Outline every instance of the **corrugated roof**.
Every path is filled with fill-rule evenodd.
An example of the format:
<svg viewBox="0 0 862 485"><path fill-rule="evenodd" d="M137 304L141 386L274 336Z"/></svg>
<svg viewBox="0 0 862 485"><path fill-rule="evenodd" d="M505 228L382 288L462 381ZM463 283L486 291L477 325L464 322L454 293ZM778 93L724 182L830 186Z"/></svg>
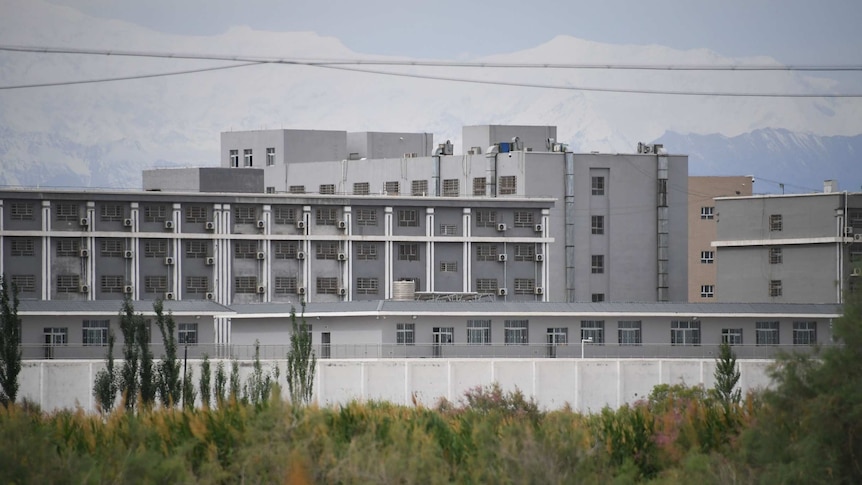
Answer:
<svg viewBox="0 0 862 485"><path fill-rule="evenodd" d="M76 301L70 300L20 300L18 310L19 315L48 314L104 314L119 315L123 301L117 300ZM228 314L235 313L232 309L212 301L202 300L174 300L176 301L163 301L165 313L169 311L175 314L196 314L205 315ZM132 301L136 313L141 313L147 315L153 315L153 300Z"/></svg>

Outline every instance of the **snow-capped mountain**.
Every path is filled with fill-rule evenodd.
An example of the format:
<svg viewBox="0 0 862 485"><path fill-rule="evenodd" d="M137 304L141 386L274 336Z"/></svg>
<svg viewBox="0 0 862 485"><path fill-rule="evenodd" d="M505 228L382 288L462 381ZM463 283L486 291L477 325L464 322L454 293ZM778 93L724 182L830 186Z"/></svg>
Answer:
<svg viewBox="0 0 862 485"><path fill-rule="evenodd" d="M691 72L429 67L363 67L381 71L553 87L557 89L419 79L298 65L264 64L191 74L66 86L0 90L0 185L140 186L140 170L157 165L216 165L221 131L269 128L429 132L439 141L452 140L460 151L461 126L479 124L518 124L557 125L559 138L577 151L632 152L639 141L662 140L670 152L692 154L692 173L726 173L730 155L738 152L745 173L776 180L798 171L801 177L795 184L818 188L824 178L837 178L841 187L860 186L862 164L842 163L838 174L809 171L807 167L832 165L832 158L846 159L839 137L858 149L856 138L862 131L862 100L841 98L755 98L651 95L598 92L594 88L722 92L828 92L838 87L837 81L802 72ZM238 27L216 36L180 36L154 32L132 24L90 17L71 9L35 0L6 0L0 22L0 44L161 53L215 54L290 59L394 59L354 53L334 39L306 32L273 33ZM40 54L0 51L0 87L166 73L234 64L228 62L115 56ZM775 64L770 58L728 58L707 50L682 51L660 46L609 45L563 36L527 50L476 60L490 62L641 64ZM799 147L811 154L799 158ZM748 150L731 147L752 143Z"/></svg>

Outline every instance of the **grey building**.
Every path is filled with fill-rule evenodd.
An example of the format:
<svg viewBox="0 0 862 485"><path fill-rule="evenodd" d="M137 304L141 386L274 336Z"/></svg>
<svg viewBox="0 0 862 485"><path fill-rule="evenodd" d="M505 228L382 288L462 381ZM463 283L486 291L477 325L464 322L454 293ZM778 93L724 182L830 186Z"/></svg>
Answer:
<svg viewBox="0 0 862 485"><path fill-rule="evenodd" d="M862 193L825 192L809 194L768 195L716 198L717 239L712 244L716 248L717 274L716 301L732 302L841 303L846 292L860 287L860 277L862 262Z"/></svg>

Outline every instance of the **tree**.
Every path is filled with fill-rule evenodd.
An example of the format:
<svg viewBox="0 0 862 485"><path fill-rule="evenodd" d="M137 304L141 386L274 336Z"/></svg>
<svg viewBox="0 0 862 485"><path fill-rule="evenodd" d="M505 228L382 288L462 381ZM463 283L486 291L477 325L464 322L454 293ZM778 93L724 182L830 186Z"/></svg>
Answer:
<svg viewBox="0 0 862 485"><path fill-rule="evenodd" d="M219 361L217 365L215 377L215 400L218 407L222 408L227 400L226 392L227 384L227 376L225 370L224 361Z"/></svg>
<svg viewBox="0 0 862 485"><path fill-rule="evenodd" d="M199 383L199 389L202 405L205 408L209 408L211 403L212 386L211 385L211 366L209 358L207 354L205 354L201 365L201 373Z"/></svg>
<svg viewBox="0 0 862 485"><path fill-rule="evenodd" d="M93 393L99 407L102 412L110 412L113 408L118 390L118 379L114 365L113 349L115 342L115 335L112 329L108 329L108 348L106 358L106 368L99 371L96 376L94 386Z"/></svg>
<svg viewBox="0 0 862 485"><path fill-rule="evenodd" d="M741 391L737 386L739 380L741 375L737 365L736 356L727 342L722 342L719 348L719 354L716 359L716 366L714 371L715 385L714 392L718 401L728 407L732 404L738 404L741 400Z"/></svg>
<svg viewBox="0 0 862 485"><path fill-rule="evenodd" d="M286 374L291 402L295 405L310 403L313 392L314 375L316 364L316 358L312 349L311 334L304 318L305 303L303 301L301 324L297 321L295 308L291 308L290 316L292 327L292 333L290 339L290 349L287 356L287 367Z"/></svg>
<svg viewBox="0 0 862 485"><path fill-rule="evenodd" d="M158 367L158 390L161 402L166 407L172 407L177 405L181 397L180 364L177 358L177 346L174 329L176 325L171 313L164 314L162 300L156 300L153 305L157 325L162 335L165 353Z"/></svg>
<svg viewBox="0 0 862 485"><path fill-rule="evenodd" d="M123 353L124 359L119 378L119 385L124 400L124 404L127 410L134 410L139 389L139 378L138 374L139 368L140 349L138 343L138 333L144 326L143 317L134 313L134 308L130 299L126 298L123 303L120 316L120 327L124 340Z"/></svg>
<svg viewBox="0 0 862 485"><path fill-rule="evenodd" d="M9 285L5 277L0 276L0 327L0 402L5 406L16 401L19 386L18 377L21 370L22 355L20 345L20 334L21 320L18 316L18 293L17 286L12 282L11 289L11 300Z"/></svg>
<svg viewBox="0 0 862 485"><path fill-rule="evenodd" d="M138 328L136 332L140 358L140 368L139 372L140 382L140 392L141 406L149 408L155 403L158 387L158 378L153 359L153 353L149 346L150 338L150 332L145 320L142 317L137 319Z"/></svg>

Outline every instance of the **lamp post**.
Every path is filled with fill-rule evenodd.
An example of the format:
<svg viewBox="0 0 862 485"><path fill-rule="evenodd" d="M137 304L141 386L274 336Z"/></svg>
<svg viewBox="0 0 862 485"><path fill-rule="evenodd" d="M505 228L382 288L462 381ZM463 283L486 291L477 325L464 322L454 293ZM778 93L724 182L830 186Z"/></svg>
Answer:
<svg viewBox="0 0 862 485"><path fill-rule="evenodd" d="M586 343L592 343L593 341L592 337L584 339L582 337L581 342L581 359L583 359L584 358L585 346Z"/></svg>

